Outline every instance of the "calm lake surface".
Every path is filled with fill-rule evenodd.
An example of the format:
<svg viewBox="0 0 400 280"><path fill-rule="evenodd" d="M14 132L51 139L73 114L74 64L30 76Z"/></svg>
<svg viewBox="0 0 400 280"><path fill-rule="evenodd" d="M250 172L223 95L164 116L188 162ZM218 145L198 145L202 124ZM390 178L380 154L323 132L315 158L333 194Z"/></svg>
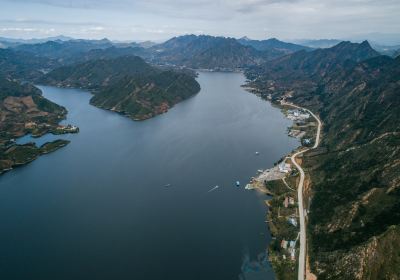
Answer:
<svg viewBox="0 0 400 280"><path fill-rule="evenodd" d="M29 165L13 170L0 177L0 279L26 279L35 280L84 279L187 280L274 279L274 275L264 255L270 239L266 223L265 197L253 191L244 190L244 186L257 170L267 168L298 145L298 141L287 136L286 130L290 123L277 108L242 89L240 85L244 83L244 75L232 73L201 73L198 79L202 89L199 94L177 105L167 113L146 121L136 122L115 113L99 109L88 104L91 94L83 91L40 86L45 97L66 107L69 112L66 122L79 126L81 133L54 137L72 140L68 146L48 155L43 156ZM237 179L242 183L240 189L235 186Z"/></svg>

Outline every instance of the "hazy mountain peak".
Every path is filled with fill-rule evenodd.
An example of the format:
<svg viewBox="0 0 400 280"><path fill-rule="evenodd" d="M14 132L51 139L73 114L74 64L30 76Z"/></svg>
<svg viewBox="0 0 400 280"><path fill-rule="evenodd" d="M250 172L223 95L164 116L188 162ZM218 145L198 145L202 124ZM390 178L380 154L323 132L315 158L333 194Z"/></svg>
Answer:
<svg viewBox="0 0 400 280"><path fill-rule="evenodd" d="M349 41L344 41L331 48L333 51L342 52L344 55L344 52L354 55L354 59L355 61L359 61L359 55L364 56L367 58L379 55L379 53L372 48L368 41L367 42L366 40L361 43L353 43Z"/></svg>
<svg viewBox="0 0 400 280"><path fill-rule="evenodd" d="M250 39L247 37L243 37L237 40L240 44L247 46L251 46L257 50L262 51L273 50L283 52L283 54L286 54L294 52L305 49L311 49L309 48L304 46L291 43L288 43L280 40L276 38L271 38L264 40L254 40Z"/></svg>
<svg viewBox="0 0 400 280"><path fill-rule="evenodd" d="M360 45L360 46L370 48L372 48L368 40L364 40Z"/></svg>
<svg viewBox="0 0 400 280"><path fill-rule="evenodd" d="M246 36L241 37L239 40L248 41L252 40L248 37Z"/></svg>

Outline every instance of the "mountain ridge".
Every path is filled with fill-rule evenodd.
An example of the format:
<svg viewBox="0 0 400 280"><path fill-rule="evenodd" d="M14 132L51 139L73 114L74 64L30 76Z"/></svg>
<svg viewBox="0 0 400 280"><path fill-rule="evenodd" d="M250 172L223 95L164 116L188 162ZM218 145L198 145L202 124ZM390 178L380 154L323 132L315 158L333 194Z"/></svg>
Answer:
<svg viewBox="0 0 400 280"><path fill-rule="evenodd" d="M343 42L329 49L316 50L306 54L300 52L281 58L285 63L279 68L275 61L263 67L270 69L254 69L249 71L250 85L257 90L258 94L275 102L284 99L309 109L318 114L323 123L322 141L317 151L306 152L303 158L303 167L310 177L311 185L305 193L306 201L312 201L307 205L308 213L308 247L311 269L319 279L382 279L394 279L400 272L396 253L400 248L395 242L398 238L392 232L397 232L400 225L399 207L400 195L399 187L400 175L398 169L400 154L400 127L398 123L400 100L400 60L377 54L367 42L357 43ZM381 249L392 243L392 249L388 255ZM371 255L375 255L385 261L374 262Z"/></svg>
<svg viewBox="0 0 400 280"><path fill-rule="evenodd" d="M260 51L264 51L272 48L275 49L280 50L286 54L302 50L312 50L312 48L305 46L293 43L284 42L276 38L272 38L264 40L253 40L246 37L245 37L238 39L238 42L242 44L247 46L251 46L256 49Z"/></svg>
<svg viewBox="0 0 400 280"><path fill-rule="evenodd" d="M185 35L183 36L175 37L163 43L150 48L152 50L156 53L156 60L162 63L175 64L195 68L211 69L218 68L235 69L243 67L247 65L256 64L263 60L262 54L252 48L239 44L234 38L216 37L205 35Z"/></svg>

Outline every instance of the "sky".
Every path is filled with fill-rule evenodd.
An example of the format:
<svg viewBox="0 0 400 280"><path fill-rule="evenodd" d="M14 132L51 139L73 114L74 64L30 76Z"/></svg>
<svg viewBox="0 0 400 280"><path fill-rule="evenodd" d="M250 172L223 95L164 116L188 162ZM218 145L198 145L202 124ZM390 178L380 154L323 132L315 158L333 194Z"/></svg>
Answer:
<svg viewBox="0 0 400 280"><path fill-rule="evenodd" d="M341 39L362 37L366 34L386 33L390 37L396 37L400 31L400 0L236 0L45 0L0 0L0 36L16 38L42 38L52 36L63 35L79 38L99 39L105 37L114 40L142 41L146 40L161 41L171 37L186 34L206 34L218 36L240 37L245 36L256 39L264 39L274 37L282 39L298 39L337 38Z"/></svg>

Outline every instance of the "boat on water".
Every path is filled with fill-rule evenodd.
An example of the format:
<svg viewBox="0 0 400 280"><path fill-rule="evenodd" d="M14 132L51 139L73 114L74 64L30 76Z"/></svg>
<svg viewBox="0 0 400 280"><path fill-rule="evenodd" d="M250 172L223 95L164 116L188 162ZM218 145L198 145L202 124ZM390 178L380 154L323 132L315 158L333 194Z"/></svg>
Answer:
<svg viewBox="0 0 400 280"><path fill-rule="evenodd" d="M246 190L252 190L256 188L251 184L247 184L245 187Z"/></svg>
<svg viewBox="0 0 400 280"><path fill-rule="evenodd" d="M259 152L257 151L256 150L255 155L259 155Z"/></svg>
<svg viewBox="0 0 400 280"><path fill-rule="evenodd" d="M240 182L238 181L236 181L236 186L239 187L240 186Z"/></svg>
<svg viewBox="0 0 400 280"><path fill-rule="evenodd" d="M260 169L256 171L258 171L258 173L263 173L264 171Z"/></svg>
<svg viewBox="0 0 400 280"><path fill-rule="evenodd" d="M164 185L164 187L170 187L171 185L172 184L168 184Z"/></svg>

